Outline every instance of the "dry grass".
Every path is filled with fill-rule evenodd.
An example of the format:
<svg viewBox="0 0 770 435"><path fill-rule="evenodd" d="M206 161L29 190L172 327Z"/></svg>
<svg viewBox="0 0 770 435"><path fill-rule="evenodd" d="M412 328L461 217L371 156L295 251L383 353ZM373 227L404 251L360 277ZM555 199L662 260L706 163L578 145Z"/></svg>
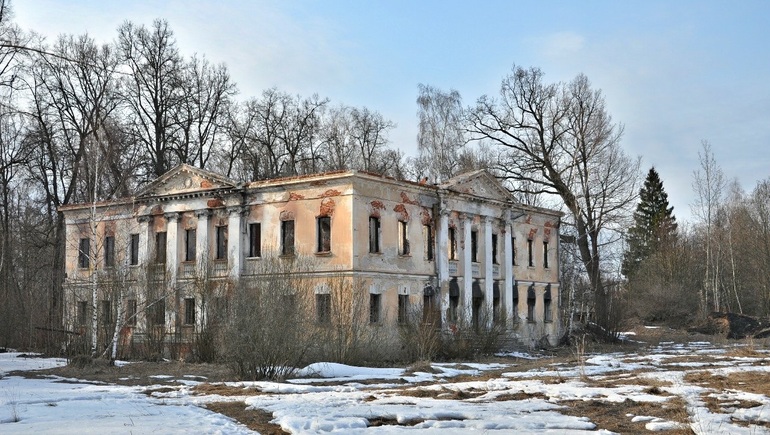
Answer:
<svg viewBox="0 0 770 435"><path fill-rule="evenodd" d="M770 373L762 371L751 371L730 373L728 376L720 375L715 375L707 371L697 371L685 375L684 380L687 382L718 391L734 390L763 395L770 397Z"/></svg>
<svg viewBox="0 0 770 435"><path fill-rule="evenodd" d="M270 422L273 418L272 413L263 410L255 409L247 409L246 402L214 402L206 404L206 408L214 412L222 414L233 419L246 426L250 429L264 435L281 435L288 434L288 432L283 431L279 425Z"/></svg>
<svg viewBox="0 0 770 435"><path fill-rule="evenodd" d="M486 393L486 391L475 389L462 390L443 387L439 389L410 388L397 391L400 396L405 396L421 398L429 398L447 400L463 400L477 397Z"/></svg>
<svg viewBox="0 0 770 435"><path fill-rule="evenodd" d="M597 430L608 430L613 432L626 434L633 433L649 433L645 428L646 422L631 422L633 416L649 416L688 425L688 417L685 403L679 398L672 398L662 404L658 403L638 402L627 400L620 402L607 402L598 400L584 401L564 401L558 403L568 408L560 410L561 413L578 417L587 417L597 426ZM666 434L681 435L690 435L694 433L689 426L665 432Z"/></svg>
<svg viewBox="0 0 770 435"><path fill-rule="evenodd" d="M242 387L230 386L220 383L202 383L195 386L191 389L191 392L196 395L209 395L232 396L249 396L261 394L261 393L258 389L249 387Z"/></svg>
<svg viewBox="0 0 770 435"><path fill-rule="evenodd" d="M522 391L515 393L505 393L495 397L494 401L517 401L521 400L538 399L547 400L550 398L543 393L539 392L533 393L527 393Z"/></svg>

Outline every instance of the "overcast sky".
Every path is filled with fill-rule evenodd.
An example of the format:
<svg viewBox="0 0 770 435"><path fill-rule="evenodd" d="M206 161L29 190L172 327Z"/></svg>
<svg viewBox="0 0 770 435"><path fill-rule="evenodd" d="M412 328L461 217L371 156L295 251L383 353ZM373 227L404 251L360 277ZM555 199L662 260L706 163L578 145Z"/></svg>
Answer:
<svg viewBox="0 0 770 435"><path fill-rule="evenodd" d="M497 94L501 80L514 65L541 67L549 81L567 81L584 72L595 87L602 90L614 120L625 125L623 146L629 154L642 156L644 174L653 164L660 173L677 217L688 221L693 197L691 183L703 139L710 142L727 179L737 178L745 190L751 191L758 181L770 176L770 1L495 1L491 2L431 1L276 1L22 0L12 0L16 24L54 40L58 34L88 34L100 42L114 41L117 27L126 20L150 26L154 18L165 18L176 35L180 51L187 56L197 52L215 63L225 62L244 99L258 95L268 87L306 96L316 93L338 104L366 106L398 124L390 136L392 145L413 156L416 152L417 116L416 99L418 83L459 90L467 106L484 94Z"/></svg>

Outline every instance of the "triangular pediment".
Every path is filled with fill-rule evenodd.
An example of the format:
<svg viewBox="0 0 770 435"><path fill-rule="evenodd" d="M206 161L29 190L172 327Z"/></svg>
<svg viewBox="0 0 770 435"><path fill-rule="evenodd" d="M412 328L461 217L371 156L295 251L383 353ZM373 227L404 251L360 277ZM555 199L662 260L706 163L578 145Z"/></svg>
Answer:
<svg viewBox="0 0 770 435"><path fill-rule="evenodd" d="M237 187L237 182L221 175L185 164L182 164L177 166L151 182L138 191L136 195L137 198L145 197L160 196L184 194L196 192L232 188Z"/></svg>
<svg viewBox="0 0 770 435"><path fill-rule="evenodd" d="M513 198L509 191L503 187L497 179L484 169L462 174L452 178L440 186L447 190L499 201L511 201Z"/></svg>

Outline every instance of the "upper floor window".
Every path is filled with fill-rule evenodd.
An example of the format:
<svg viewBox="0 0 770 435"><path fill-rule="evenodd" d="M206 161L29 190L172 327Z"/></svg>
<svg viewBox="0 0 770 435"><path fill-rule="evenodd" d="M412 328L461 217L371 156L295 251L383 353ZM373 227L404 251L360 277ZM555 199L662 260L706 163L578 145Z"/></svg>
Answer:
<svg viewBox="0 0 770 435"><path fill-rule="evenodd" d="M160 263L165 264L166 262L166 232L156 232L155 257L156 263Z"/></svg>
<svg viewBox="0 0 770 435"><path fill-rule="evenodd" d="M434 259L434 247L435 243L434 238L433 229L431 225L423 225L423 238L425 242L425 256L426 260L431 261Z"/></svg>
<svg viewBox="0 0 770 435"><path fill-rule="evenodd" d="M399 237L399 255L410 255L410 246L408 236L408 223L404 221L398 221Z"/></svg>
<svg viewBox="0 0 770 435"><path fill-rule="evenodd" d="M249 257L261 257L261 223L249 223Z"/></svg>
<svg viewBox="0 0 770 435"><path fill-rule="evenodd" d="M282 220L281 223L281 255L288 256L294 255L295 251L294 245L295 239L294 235L295 229L295 220Z"/></svg>
<svg viewBox="0 0 770 435"><path fill-rule="evenodd" d="M317 252L322 253L327 253L331 251L331 218L327 216L317 217Z"/></svg>
<svg viewBox="0 0 770 435"><path fill-rule="evenodd" d="M90 239L86 238L81 238L79 242L78 259L78 268L90 268Z"/></svg>
<svg viewBox="0 0 770 435"><path fill-rule="evenodd" d="M517 253L516 243L516 239L515 237L511 237L511 262L514 267L517 263L516 259Z"/></svg>
<svg viewBox="0 0 770 435"><path fill-rule="evenodd" d="M105 267L109 268L114 267L115 263L115 240L114 236L106 236L104 240L104 261Z"/></svg>
<svg viewBox="0 0 770 435"><path fill-rule="evenodd" d="M450 227L448 230L448 237L449 241L448 246L449 251L448 255L450 260L457 260L457 247L456 228Z"/></svg>
<svg viewBox="0 0 770 435"><path fill-rule="evenodd" d="M215 259L219 260L226 259L227 255L227 226L216 226L216 255Z"/></svg>
<svg viewBox="0 0 770 435"><path fill-rule="evenodd" d="M491 236L492 263L494 264L498 264L498 235L493 233Z"/></svg>
<svg viewBox="0 0 770 435"><path fill-rule="evenodd" d="M139 234L131 234L130 236L129 259L130 265L138 265L139 261Z"/></svg>
<svg viewBox="0 0 770 435"><path fill-rule="evenodd" d="M196 254L197 232L195 228L185 230L185 261L194 261L196 258Z"/></svg>
<svg viewBox="0 0 770 435"><path fill-rule="evenodd" d="M370 216L369 219L369 253L380 253L380 217Z"/></svg>
<svg viewBox="0 0 770 435"><path fill-rule="evenodd" d="M543 267L545 268L549 268L549 264L548 245L548 241L544 241L543 244Z"/></svg>
<svg viewBox="0 0 770 435"><path fill-rule="evenodd" d="M530 267L534 267L534 260L533 243L533 239L532 241L531 239L527 241L528 255L528 266Z"/></svg>
<svg viewBox="0 0 770 435"><path fill-rule="evenodd" d="M478 262L478 233L476 230L472 230L470 236L471 234L471 261L474 262Z"/></svg>

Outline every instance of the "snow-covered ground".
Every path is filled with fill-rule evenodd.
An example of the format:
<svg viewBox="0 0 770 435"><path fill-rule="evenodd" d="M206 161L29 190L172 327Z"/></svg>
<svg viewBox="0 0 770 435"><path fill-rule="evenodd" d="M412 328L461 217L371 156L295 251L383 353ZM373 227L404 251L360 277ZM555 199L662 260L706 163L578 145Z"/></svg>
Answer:
<svg viewBox="0 0 770 435"><path fill-rule="evenodd" d="M122 434L127 433L187 433L228 434L251 433L245 426L202 407L209 402L245 402L248 407L269 411L277 424L290 433L390 434L418 430L431 433L464 434L475 430L484 433L596 433L597 426L589 417L569 415L568 404L572 401L648 404L665 409L678 399L686 410L679 422L648 415L619 415L651 432L688 427L697 434L753 434L770 432L770 395L737 388L718 390L688 380L688 374L705 372L723 380L735 373L750 372L770 376L770 356L763 351L749 353L747 357L701 341L684 344L666 343L639 353L616 353L576 356L577 363L555 363L545 358L535 365L523 355L510 356L510 364L433 364L433 373L406 373L400 368L361 368L329 363L318 363L301 370L302 377L284 382L226 382L230 395L202 394L194 388L200 383L185 376L175 380L175 386L121 386L53 377L30 379L7 375L10 371L43 369L65 364L62 359L24 358L17 353L0 354L0 433ZM717 401L720 407L708 406L703 400ZM534 369L523 370L518 366L525 362ZM170 376L159 373L157 379L168 381Z"/></svg>

